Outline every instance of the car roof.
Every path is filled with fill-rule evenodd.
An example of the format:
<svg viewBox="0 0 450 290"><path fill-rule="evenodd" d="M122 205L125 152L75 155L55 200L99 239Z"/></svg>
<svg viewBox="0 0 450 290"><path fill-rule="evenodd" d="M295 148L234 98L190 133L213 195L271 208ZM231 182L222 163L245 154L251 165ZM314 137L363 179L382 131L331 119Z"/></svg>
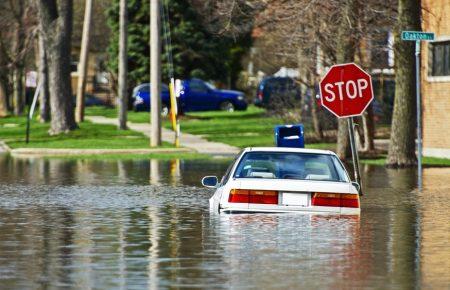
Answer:
<svg viewBox="0 0 450 290"><path fill-rule="evenodd" d="M135 89L140 89L147 86L150 86L150 83L142 83L138 85L133 89L137 90ZM168 87L167 84L163 83L161 83L161 87Z"/></svg>
<svg viewBox="0 0 450 290"><path fill-rule="evenodd" d="M300 153L321 154L332 155L336 156L336 154L332 151L328 150L312 149L301 148L283 147L248 147L244 149L244 152L291 152Z"/></svg>

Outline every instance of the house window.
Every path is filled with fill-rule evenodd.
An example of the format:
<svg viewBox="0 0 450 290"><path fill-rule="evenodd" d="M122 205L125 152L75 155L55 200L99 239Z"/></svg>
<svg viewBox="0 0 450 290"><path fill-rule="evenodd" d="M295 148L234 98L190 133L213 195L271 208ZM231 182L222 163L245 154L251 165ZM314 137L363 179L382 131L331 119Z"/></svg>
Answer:
<svg viewBox="0 0 450 290"><path fill-rule="evenodd" d="M70 69L71 67L71 72L77 72L78 70L78 62L72 61L71 64Z"/></svg>
<svg viewBox="0 0 450 290"><path fill-rule="evenodd" d="M450 76L450 41L443 42L435 42L430 44L431 52L431 60L430 58L431 64L431 76Z"/></svg>

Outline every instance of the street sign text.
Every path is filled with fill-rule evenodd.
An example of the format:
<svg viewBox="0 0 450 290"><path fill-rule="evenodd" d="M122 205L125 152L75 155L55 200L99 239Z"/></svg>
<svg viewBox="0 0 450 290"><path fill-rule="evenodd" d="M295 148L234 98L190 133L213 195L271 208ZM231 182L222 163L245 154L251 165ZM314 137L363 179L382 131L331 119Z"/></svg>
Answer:
<svg viewBox="0 0 450 290"><path fill-rule="evenodd" d="M427 32L411 31L403 31L401 35L401 39L403 40L410 41L418 41L422 40L427 41L434 40L434 33Z"/></svg>

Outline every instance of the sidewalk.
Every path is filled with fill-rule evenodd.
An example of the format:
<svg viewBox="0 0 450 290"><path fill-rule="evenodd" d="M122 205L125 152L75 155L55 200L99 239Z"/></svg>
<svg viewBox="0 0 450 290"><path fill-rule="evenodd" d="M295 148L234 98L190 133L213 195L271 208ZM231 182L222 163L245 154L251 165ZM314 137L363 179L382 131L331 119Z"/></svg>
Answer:
<svg viewBox="0 0 450 290"><path fill-rule="evenodd" d="M197 152L202 154L206 154L222 156L233 156L238 153L240 149L236 147L221 143L217 142L211 142L204 139L198 136L181 132L180 141L180 145L187 148L191 149ZM135 131L142 133L150 138L151 129L151 125L147 123L136 123L128 122L128 128ZM85 119L90 121L94 123L103 124L108 124L117 125L119 121L115 118L108 118L101 116L86 116ZM174 143L174 132L168 129L162 128L162 140L170 143Z"/></svg>
<svg viewBox="0 0 450 290"><path fill-rule="evenodd" d="M4 142L0 140L0 153L6 153L10 151L10 149Z"/></svg>

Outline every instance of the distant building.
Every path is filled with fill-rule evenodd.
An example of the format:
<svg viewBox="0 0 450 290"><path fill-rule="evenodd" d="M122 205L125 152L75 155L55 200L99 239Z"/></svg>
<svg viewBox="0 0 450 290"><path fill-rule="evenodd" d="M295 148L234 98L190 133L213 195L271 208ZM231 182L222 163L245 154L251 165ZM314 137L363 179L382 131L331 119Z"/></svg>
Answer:
<svg viewBox="0 0 450 290"><path fill-rule="evenodd" d="M423 18L422 27L423 31L435 32L435 41L426 43L422 43L421 73L422 79L423 117L423 131L424 153L425 156L441 157L450 158L450 0L422 0L423 14Z"/></svg>
<svg viewBox="0 0 450 290"><path fill-rule="evenodd" d="M273 75L277 77L283 77L298 78L300 77L300 73L298 69L296 68L287 68L283 66L275 73Z"/></svg>

